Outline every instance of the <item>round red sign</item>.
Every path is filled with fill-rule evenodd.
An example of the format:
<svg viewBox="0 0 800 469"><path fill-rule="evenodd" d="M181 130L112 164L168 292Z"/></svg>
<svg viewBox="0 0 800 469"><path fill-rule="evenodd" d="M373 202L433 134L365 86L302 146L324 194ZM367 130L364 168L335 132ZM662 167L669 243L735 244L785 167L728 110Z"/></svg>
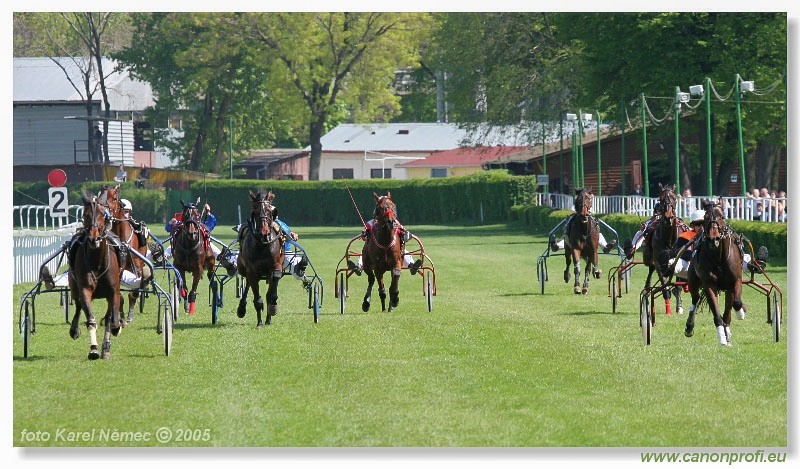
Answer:
<svg viewBox="0 0 800 469"><path fill-rule="evenodd" d="M66 183L67 177L66 173L61 169L52 169L48 174L47 179L49 184L53 187L62 187Z"/></svg>

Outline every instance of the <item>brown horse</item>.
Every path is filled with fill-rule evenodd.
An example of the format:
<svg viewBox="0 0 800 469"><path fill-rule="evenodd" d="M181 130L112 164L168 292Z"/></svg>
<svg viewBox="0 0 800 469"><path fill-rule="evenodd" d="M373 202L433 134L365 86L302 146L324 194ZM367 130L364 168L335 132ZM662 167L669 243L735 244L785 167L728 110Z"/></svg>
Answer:
<svg viewBox="0 0 800 469"><path fill-rule="evenodd" d="M645 284L645 289L650 289L652 276L655 271L663 289L663 295L665 302L666 315L672 315L671 300L671 292L668 286L668 261L670 257L670 251L681 233L686 232L689 228L675 213L677 202L677 197L674 191L675 185L663 185L659 183L659 198L657 208L658 219L654 228L643 244L642 249L643 262L649 269ZM671 289L676 295L677 307L682 311L680 292L678 288Z"/></svg>
<svg viewBox="0 0 800 469"><path fill-rule="evenodd" d="M181 199L182 210L181 221L173 230L171 240L173 263L174 267L179 271L182 286L181 295L187 299L186 308L190 315L194 315L197 286L203 275L203 269L207 271L210 279L214 269L215 257L210 245L210 236L206 227L199 221L199 212L197 207L198 202L191 204L185 204ZM186 272L191 272L193 278L191 289L187 292Z"/></svg>
<svg viewBox="0 0 800 469"><path fill-rule="evenodd" d="M138 252L144 257L147 252L147 246L144 236L140 236L139 230L133 225L133 221L124 211L119 194L119 185L113 187L103 186L101 194L104 190L107 194L113 222L112 230L127 247ZM130 290L128 294L128 314L125 322L132 322L134 318L134 309L140 295L140 291L145 288L152 277L149 267L138 257L125 251L123 253L123 262L122 269L132 272L138 277L142 279L139 289Z"/></svg>
<svg viewBox="0 0 800 469"><path fill-rule="evenodd" d="M565 227L565 253L566 265L564 273L564 279L568 284L570 277L570 263L574 264L574 294L588 294L590 270L597 280L602 276L598 263L599 245L599 229L597 220L591 215L592 193L586 189L576 189L575 208L576 212L567 223ZM582 288L580 288L580 259L586 260L584 280Z"/></svg>
<svg viewBox="0 0 800 469"><path fill-rule="evenodd" d="M244 287L237 310L237 316L241 318L245 317L248 290L252 288L253 292L253 304L257 313L257 327L263 327L262 314L265 305L260 295L259 282L264 278L267 283L267 306L266 324L271 324L273 316L277 314L278 308L278 284L282 276L285 253L284 246L285 238L280 228L275 221L275 209L272 204L275 197L271 190L265 194L262 190L257 194L250 191L250 197L252 210L250 222L241 228L238 236L240 251L237 260L237 270L245 279Z"/></svg>
<svg viewBox="0 0 800 469"><path fill-rule="evenodd" d="M384 196L378 196L375 192L376 205L374 215L376 223L363 248L362 254L363 268L368 277L368 284L362 305L362 311L367 312L370 307L372 288L377 277L378 290L381 301L382 311L386 311L386 291L383 279L384 272L391 271L391 281L389 289L390 298L388 311L392 312L399 303L399 282L402 266L402 255L403 249L396 212L396 206L389 192Z"/></svg>
<svg viewBox="0 0 800 469"><path fill-rule="evenodd" d="M83 192L82 199L84 209L83 218L83 228L74 235L69 246L68 262L69 266L68 284L73 302L76 306L70 329L70 335L74 340L81 336L79 320L81 311L85 312L90 339L89 360L95 360L101 357L98 348L96 332L98 326L92 307L92 300L97 299L107 299L107 309L104 319L105 330L102 348L102 359L111 358L110 347L111 335L118 335L122 327L120 315L121 298L120 291L120 269L119 242L110 230L111 218L107 194L96 196Z"/></svg>
<svg viewBox="0 0 800 469"><path fill-rule="evenodd" d="M719 344L731 346L731 310L735 309L742 319L744 314L742 299L742 266L743 246L741 236L726 223L721 206L713 203L707 203L704 207L706 213L704 221L704 232L691 262L688 273L688 281L693 303L686 321L685 334L689 338L693 335L696 310L701 297L701 289L712 313L717 332ZM724 311L721 315L717 296L720 291L725 291L725 304Z"/></svg>

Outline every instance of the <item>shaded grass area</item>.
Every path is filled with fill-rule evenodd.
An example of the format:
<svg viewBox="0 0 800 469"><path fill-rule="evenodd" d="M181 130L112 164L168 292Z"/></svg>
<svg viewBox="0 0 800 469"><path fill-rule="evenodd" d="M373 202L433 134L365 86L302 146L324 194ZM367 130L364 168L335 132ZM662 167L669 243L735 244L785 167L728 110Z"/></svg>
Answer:
<svg viewBox="0 0 800 469"><path fill-rule="evenodd" d="M245 318L237 318L234 283L227 284L219 324L211 326L207 281L201 282L196 317L182 315L175 328L173 353L165 357L155 327L155 298L145 300L145 311L113 341L111 361L88 362L88 338L71 341L56 294L37 295L37 330L28 359L23 358L16 322L19 298L32 284L15 285L13 298L14 446L164 446L157 441L21 442L23 431L115 429L124 432L207 430L207 438L167 442L168 446L394 447L778 447L787 446L787 345L771 341L762 294L745 288L748 319L732 324L734 347L719 347L709 312L699 313L695 338L683 337L684 317L659 315L651 346L642 346L637 301L646 270L634 268L630 291L624 294L613 314L606 275L619 258L601 255L602 279L592 279L588 296L574 295L562 278L563 256L548 258L549 279L542 296L536 278L536 260L546 249L544 236L533 236L513 226L413 226L435 264L437 291L432 312L427 311L420 278L403 271L400 306L392 313L380 312L378 300L367 314L359 309L367 277L351 277L345 313L340 315L333 289L336 264L357 227L294 227L326 289L320 322L315 324L301 285L289 276L280 282L280 311L271 326L256 330L252 303ZM769 274L780 286L786 284L786 267L770 267ZM232 233L229 227L218 227L214 236Z"/></svg>

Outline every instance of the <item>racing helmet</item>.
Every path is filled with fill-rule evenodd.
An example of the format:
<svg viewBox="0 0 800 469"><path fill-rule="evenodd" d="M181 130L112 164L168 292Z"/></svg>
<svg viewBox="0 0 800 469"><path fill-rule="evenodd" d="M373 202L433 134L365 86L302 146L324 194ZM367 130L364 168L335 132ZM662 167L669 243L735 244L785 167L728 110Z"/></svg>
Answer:
<svg viewBox="0 0 800 469"><path fill-rule="evenodd" d="M132 206L131 202L127 199L121 198L120 200L122 207L123 210L132 211Z"/></svg>
<svg viewBox="0 0 800 469"><path fill-rule="evenodd" d="M705 217L705 211L703 210L698 210L700 209L693 211L691 215L691 221L692 223L697 222L703 222Z"/></svg>

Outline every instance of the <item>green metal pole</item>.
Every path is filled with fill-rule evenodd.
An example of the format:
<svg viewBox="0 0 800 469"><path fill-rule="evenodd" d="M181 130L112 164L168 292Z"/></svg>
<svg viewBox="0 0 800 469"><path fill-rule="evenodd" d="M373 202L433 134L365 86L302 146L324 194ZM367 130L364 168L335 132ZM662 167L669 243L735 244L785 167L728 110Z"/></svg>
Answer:
<svg viewBox="0 0 800 469"><path fill-rule="evenodd" d="M649 179L648 156L647 141L647 135L646 124L647 120L645 99L644 92L641 95L641 110L642 118L643 140L643 155L644 177L645 181L644 188L644 194L646 197L650 197L650 193L649 188L650 184Z"/></svg>
<svg viewBox="0 0 800 469"><path fill-rule="evenodd" d="M564 186L563 178L565 174L563 168L563 153L564 149L563 138L563 112L561 112L559 119L559 130L560 140L559 163L559 176L560 186L562 186L558 188L559 192Z"/></svg>
<svg viewBox="0 0 800 469"><path fill-rule="evenodd" d="M679 194L681 193L680 186L680 153L679 122L681 106L679 98L680 88L676 86L675 91L675 115L674 119L675 123L675 192Z"/></svg>
<svg viewBox="0 0 800 469"><path fill-rule="evenodd" d="M544 175L548 175L547 168L546 142L546 138L545 125L544 121L542 121L542 148L543 170ZM545 192L549 192L549 175L548 177L548 182L545 186Z"/></svg>
<svg viewBox="0 0 800 469"><path fill-rule="evenodd" d="M231 181L233 178L232 164L233 144L233 132L232 117L229 117L229 159L230 177Z"/></svg>
<svg viewBox="0 0 800 469"><path fill-rule="evenodd" d="M572 138L572 171L573 189L579 187L578 160L578 149L576 144L577 140L577 132L573 129Z"/></svg>
<svg viewBox="0 0 800 469"><path fill-rule="evenodd" d="M745 169L743 135L742 131L741 110L741 90L740 83L741 77L737 74L735 78L735 88L734 92L736 97L736 112L738 131L738 135L740 155L740 180L742 196L747 197L747 191Z"/></svg>
<svg viewBox="0 0 800 469"><path fill-rule="evenodd" d="M621 122L621 158L622 180L622 194L623 196L627 194L626 185L626 161L625 130L626 125L625 112L625 104L624 100L620 100L620 112L621 114L619 122Z"/></svg>
<svg viewBox="0 0 800 469"><path fill-rule="evenodd" d="M707 194L710 198L713 194L712 159L711 123L711 111L710 78L707 77L705 84L706 110L707 136L707 156L706 160L707 180Z"/></svg>
<svg viewBox="0 0 800 469"><path fill-rule="evenodd" d="M602 188L602 177L601 168L602 170L601 161L601 137L600 128L601 120L599 110L596 111L597 115L597 174L598 182L597 195L600 196Z"/></svg>
<svg viewBox="0 0 800 469"><path fill-rule="evenodd" d="M583 111L579 110L578 117L578 128L579 126L578 141L579 175L580 187L584 188L584 169L583 148L582 139L583 135L582 112Z"/></svg>

